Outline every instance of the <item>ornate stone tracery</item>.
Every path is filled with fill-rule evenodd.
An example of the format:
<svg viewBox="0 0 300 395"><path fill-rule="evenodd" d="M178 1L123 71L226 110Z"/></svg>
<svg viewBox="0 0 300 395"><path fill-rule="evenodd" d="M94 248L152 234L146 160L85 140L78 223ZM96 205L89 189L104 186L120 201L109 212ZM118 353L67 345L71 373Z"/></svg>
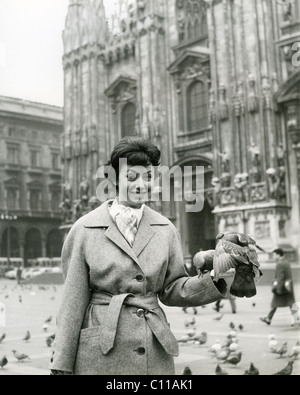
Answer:
<svg viewBox="0 0 300 395"><path fill-rule="evenodd" d="M185 41L203 37L207 35L207 3L203 0L177 0L176 6L177 10L177 25L179 41Z"/></svg>

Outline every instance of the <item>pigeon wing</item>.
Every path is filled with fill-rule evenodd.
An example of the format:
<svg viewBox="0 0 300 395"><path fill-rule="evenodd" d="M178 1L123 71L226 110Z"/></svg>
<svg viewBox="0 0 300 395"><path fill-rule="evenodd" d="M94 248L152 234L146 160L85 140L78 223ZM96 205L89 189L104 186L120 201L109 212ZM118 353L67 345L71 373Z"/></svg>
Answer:
<svg viewBox="0 0 300 395"><path fill-rule="evenodd" d="M233 268L235 268L241 264L249 264L249 262L246 254L244 248L233 243L225 240L221 240L218 244L215 251L214 262L213 262L215 278L218 281L220 275L224 273Z"/></svg>
<svg viewBox="0 0 300 395"><path fill-rule="evenodd" d="M256 243L254 239L250 236L247 234L241 233L237 233L238 238L239 242L243 245L248 245L250 244L255 245Z"/></svg>
<svg viewBox="0 0 300 395"><path fill-rule="evenodd" d="M260 269L260 264L258 258L257 251L256 253L255 247L250 245L250 246L244 248L246 249L248 258L250 262L253 266L253 272L255 279L256 283L259 280L262 275L262 273Z"/></svg>

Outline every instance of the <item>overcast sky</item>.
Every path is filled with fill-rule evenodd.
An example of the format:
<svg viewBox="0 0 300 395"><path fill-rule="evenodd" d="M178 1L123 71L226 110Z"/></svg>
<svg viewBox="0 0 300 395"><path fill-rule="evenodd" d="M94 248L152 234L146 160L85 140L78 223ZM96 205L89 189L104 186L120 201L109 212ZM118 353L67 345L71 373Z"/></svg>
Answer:
<svg viewBox="0 0 300 395"><path fill-rule="evenodd" d="M63 81L62 58L63 52L62 37L69 0L0 0L0 95L8 96L60 106L63 106ZM108 1L111 5L114 0Z"/></svg>

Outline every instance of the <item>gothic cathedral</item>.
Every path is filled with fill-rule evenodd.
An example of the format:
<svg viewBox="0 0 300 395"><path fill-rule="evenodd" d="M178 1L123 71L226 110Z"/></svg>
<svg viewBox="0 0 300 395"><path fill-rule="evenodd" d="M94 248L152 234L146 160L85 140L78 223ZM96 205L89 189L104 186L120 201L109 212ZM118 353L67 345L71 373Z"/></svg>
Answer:
<svg viewBox="0 0 300 395"><path fill-rule="evenodd" d="M183 249L186 259L201 249L214 248L215 236L222 231L230 230L251 233L268 252L279 245L294 262L300 252L300 1L274 0L69 0L69 9L63 34L64 48L65 122L61 148L64 167L64 223L72 223L81 215L99 205L96 197L97 169L106 162L116 142L127 134L150 138L162 151L162 164L169 166L205 166L205 201L203 210L198 213L185 213L184 204L177 202L156 204L156 209L172 220L181 233ZM114 12L108 12L107 3L114 4Z"/></svg>

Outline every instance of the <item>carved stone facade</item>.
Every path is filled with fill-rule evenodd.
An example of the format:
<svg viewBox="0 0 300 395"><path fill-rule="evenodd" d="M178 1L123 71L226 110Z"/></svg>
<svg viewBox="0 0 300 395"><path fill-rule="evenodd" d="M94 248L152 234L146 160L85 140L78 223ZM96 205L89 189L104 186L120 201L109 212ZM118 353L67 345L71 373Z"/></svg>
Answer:
<svg viewBox="0 0 300 395"><path fill-rule="evenodd" d="M97 167L106 162L115 143L126 134L143 136L152 140L162 150L162 164L204 166L206 170L204 193L206 203L204 211L192 219L178 202L157 204L158 209L171 218L181 232L185 256L190 255L195 249L196 242L189 234L191 228L198 236L200 249L214 244L214 234L227 229L237 229L253 234L269 249L281 245L297 253L300 249L299 198L299 68L294 61L296 53L294 43L300 40L300 8L298 2L271 0L265 3L255 0L209 0L118 0L114 14L107 18L102 0L77 0L70 2L64 35L65 103L65 128L62 148L65 181L71 184L72 200L66 215L70 222L96 204ZM79 186L84 178L88 184L88 200L83 201ZM205 223L211 231L206 232L200 223Z"/></svg>

